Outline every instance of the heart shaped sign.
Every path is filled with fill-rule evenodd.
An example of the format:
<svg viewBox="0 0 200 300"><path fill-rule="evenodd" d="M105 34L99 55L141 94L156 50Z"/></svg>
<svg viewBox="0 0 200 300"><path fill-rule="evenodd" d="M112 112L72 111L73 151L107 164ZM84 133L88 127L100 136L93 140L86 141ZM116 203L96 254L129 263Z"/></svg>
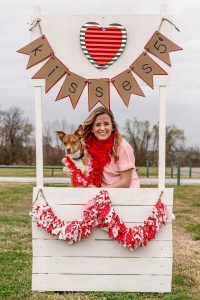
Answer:
<svg viewBox="0 0 200 300"><path fill-rule="evenodd" d="M84 53L88 59L96 68L101 69L105 69L112 65L122 54L126 45L127 38L127 34L126 30L122 25L115 23L109 25L105 27L103 27L97 23L93 22L88 22L81 27L80 34L80 41L82 49Z"/></svg>

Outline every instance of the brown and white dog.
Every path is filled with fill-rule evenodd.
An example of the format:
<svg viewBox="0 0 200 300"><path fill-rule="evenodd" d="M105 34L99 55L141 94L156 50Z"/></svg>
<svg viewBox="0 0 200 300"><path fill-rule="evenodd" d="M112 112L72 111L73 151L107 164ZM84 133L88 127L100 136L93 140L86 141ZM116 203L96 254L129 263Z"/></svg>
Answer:
<svg viewBox="0 0 200 300"><path fill-rule="evenodd" d="M82 124L81 126L80 124L78 128L74 133L68 134L62 131L56 131L60 140L61 140L64 146L65 150L65 152L75 164L77 168L81 170L83 172L85 172L87 168L86 160L84 160L84 149L83 145L81 141L81 137L83 132ZM67 173L69 171L67 167L64 167L63 171Z"/></svg>

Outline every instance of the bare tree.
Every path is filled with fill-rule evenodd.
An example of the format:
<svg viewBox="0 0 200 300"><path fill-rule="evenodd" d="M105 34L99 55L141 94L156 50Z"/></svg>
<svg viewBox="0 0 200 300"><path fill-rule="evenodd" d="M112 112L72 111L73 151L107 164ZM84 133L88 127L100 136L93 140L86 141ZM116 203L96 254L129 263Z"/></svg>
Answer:
<svg viewBox="0 0 200 300"><path fill-rule="evenodd" d="M68 124L65 120L61 120L61 121L56 120L50 124L49 122L46 122L44 126L43 142L44 148L44 164L47 165L57 165L61 164L61 161L64 154L63 147L63 146L59 139L57 133L56 135L56 131L60 130L69 133L71 133L75 131L75 125L71 124Z"/></svg>
<svg viewBox="0 0 200 300"><path fill-rule="evenodd" d="M127 139L134 149L136 160L137 165L145 165L146 159L150 160L152 164L156 165L158 161L159 133L159 125L155 124L151 129L148 121L141 122L136 119L132 120L127 120L124 130L126 139ZM175 152L181 149L183 149L185 140L184 131L174 126L166 126L166 150L167 164L169 164L171 159L175 159Z"/></svg>
<svg viewBox="0 0 200 300"><path fill-rule="evenodd" d="M147 153L151 136L150 128L150 125L148 121L143 121L145 122L138 121L136 118L132 120L127 120L124 128L125 136L130 144L131 144L134 150L135 155L137 164L139 165L143 165L147 158Z"/></svg>
<svg viewBox="0 0 200 300"><path fill-rule="evenodd" d="M3 159L4 163L9 164L17 163L20 161L26 164L29 160L28 156L30 151L30 143L31 135L33 131L33 126L29 122L28 118L25 118L22 111L16 107L11 107L8 111L0 111L0 139L1 151L3 155Z"/></svg>
<svg viewBox="0 0 200 300"><path fill-rule="evenodd" d="M23 111L16 107L11 107L8 111L0 110L0 164L25 164L30 165L34 163L35 159L35 149L31 140L32 139L33 127L28 118L24 117ZM134 149L137 165L145 165L146 160L149 159L153 164L157 164L158 154L158 142L159 138L158 133L159 130L158 123L151 128L148 121L139 121L136 119L131 120L127 120L124 130L124 135ZM60 165L64 152L60 141L56 133L57 130L61 130L70 133L76 131L76 126L72 124L68 124L65 120L55 121L52 123L45 123L43 140L44 148L44 165ZM167 163L169 164L170 160L175 158L175 153L186 151L184 144L185 138L184 131L174 126L168 126L166 129L166 151ZM191 155L198 157L198 151L191 151ZM188 160L191 159L188 155Z"/></svg>
<svg viewBox="0 0 200 300"><path fill-rule="evenodd" d="M184 130L182 130L174 126L167 126L166 131L166 160L168 165L170 161L171 160L175 160L175 153L183 150L184 146L185 139Z"/></svg>
<svg viewBox="0 0 200 300"><path fill-rule="evenodd" d="M168 153L173 152L180 148L184 146L185 137L184 132L185 131L174 126L167 126L166 131L166 149Z"/></svg>

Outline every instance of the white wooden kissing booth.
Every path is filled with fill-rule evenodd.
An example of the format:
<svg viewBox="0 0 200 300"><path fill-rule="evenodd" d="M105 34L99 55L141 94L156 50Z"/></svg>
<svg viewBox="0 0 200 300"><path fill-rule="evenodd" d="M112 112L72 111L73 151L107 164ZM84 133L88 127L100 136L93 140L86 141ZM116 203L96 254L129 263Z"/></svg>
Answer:
<svg viewBox="0 0 200 300"><path fill-rule="evenodd" d="M149 242L148 246L131 252L116 242L108 238L106 232L96 229L91 237L75 244L71 245L56 239L36 226L34 219L32 225L33 251L32 289L38 291L121 291L144 292L170 292L172 276L172 225L173 189L165 187L165 141L166 113L165 109L166 87L168 83L168 76L155 76L154 85L159 87L159 177L158 188L124 189L109 189L108 193L117 212L128 226L141 224L149 215L162 190L164 191L162 199L167 205L169 212L169 219L167 225L163 226L155 240ZM43 32L61 60L76 73L87 78L100 78L102 74L85 60L77 59L80 55L80 45L77 36L82 25L91 20L101 24L122 23L128 30L128 43L135 41L134 47L127 47L127 54L123 54L118 63L103 71L103 76L111 78L122 71L125 67L130 65L134 58L138 56L151 35L158 27L162 16L166 15L166 7L162 6L160 15L120 15L48 17L40 16L39 8L35 7L33 18L41 18ZM43 80L31 80L31 85L35 87L36 140L37 185L33 191L33 202L39 189L42 188L46 198L56 213L61 219L70 220L79 218L81 209L86 202L98 193L99 189L89 188L77 188L43 187L43 163L42 130L42 92ZM32 33L32 39L37 38L40 34L37 27ZM168 25L163 26L162 33L169 29ZM67 39L66 43L63 42L63 36ZM72 24L74 29L73 35L71 32Z"/></svg>

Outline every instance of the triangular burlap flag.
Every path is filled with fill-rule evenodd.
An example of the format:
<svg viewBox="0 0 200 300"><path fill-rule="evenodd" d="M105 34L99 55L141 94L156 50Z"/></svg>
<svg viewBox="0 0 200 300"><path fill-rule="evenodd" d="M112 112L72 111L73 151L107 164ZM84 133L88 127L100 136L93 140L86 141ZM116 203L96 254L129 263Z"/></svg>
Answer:
<svg viewBox="0 0 200 300"><path fill-rule="evenodd" d="M171 66L171 63L169 53L175 51L183 50L182 48L177 45L160 33L161 32L156 31L148 42L145 47L146 50L154 55L164 62L168 65Z"/></svg>
<svg viewBox="0 0 200 300"><path fill-rule="evenodd" d="M45 92L47 93L62 77L66 74L68 70L57 57L51 57L44 65L32 78L33 79L45 79Z"/></svg>
<svg viewBox="0 0 200 300"><path fill-rule="evenodd" d="M131 94L139 95L140 96L145 96L143 92L135 79L132 74L130 69L128 69L111 79L112 82L119 94L126 106L128 106Z"/></svg>
<svg viewBox="0 0 200 300"><path fill-rule="evenodd" d="M102 78L100 79L89 79L88 82L88 107L89 111L99 102L105 107L109 110L110 110L110 83L108 78Z"/></svg>
<svg viewBox="0 0 200 300"><path fill-rule="evenodd" d="M87 82L88 81L84 78L74 73L70 72L68 72L68 75L67 75L63 84L57 96L56 101L64 98L69 96L70 100L72 104L73 108L75 108L84 89Z"/></svg>
<svg viewBox="0 0 200 300"><path fill-rule="evenodd" d="M156 75L167 75L168 73L161 68L146 52L143 52L133 63L130 67L134 73L135 73L149 86L153 89L153 76Z"/></svg>
<svg viewBox="0 0 200 300"><path fill-rule="evenodd" d="M45 36L41 36L41 37L33 41L24 47L18 50L18 51L16 52L25 54L30 55L29 60L27 65L27 69L39 63L49 57L53 55L53 50L50 45L48 41Z"/></svg>

